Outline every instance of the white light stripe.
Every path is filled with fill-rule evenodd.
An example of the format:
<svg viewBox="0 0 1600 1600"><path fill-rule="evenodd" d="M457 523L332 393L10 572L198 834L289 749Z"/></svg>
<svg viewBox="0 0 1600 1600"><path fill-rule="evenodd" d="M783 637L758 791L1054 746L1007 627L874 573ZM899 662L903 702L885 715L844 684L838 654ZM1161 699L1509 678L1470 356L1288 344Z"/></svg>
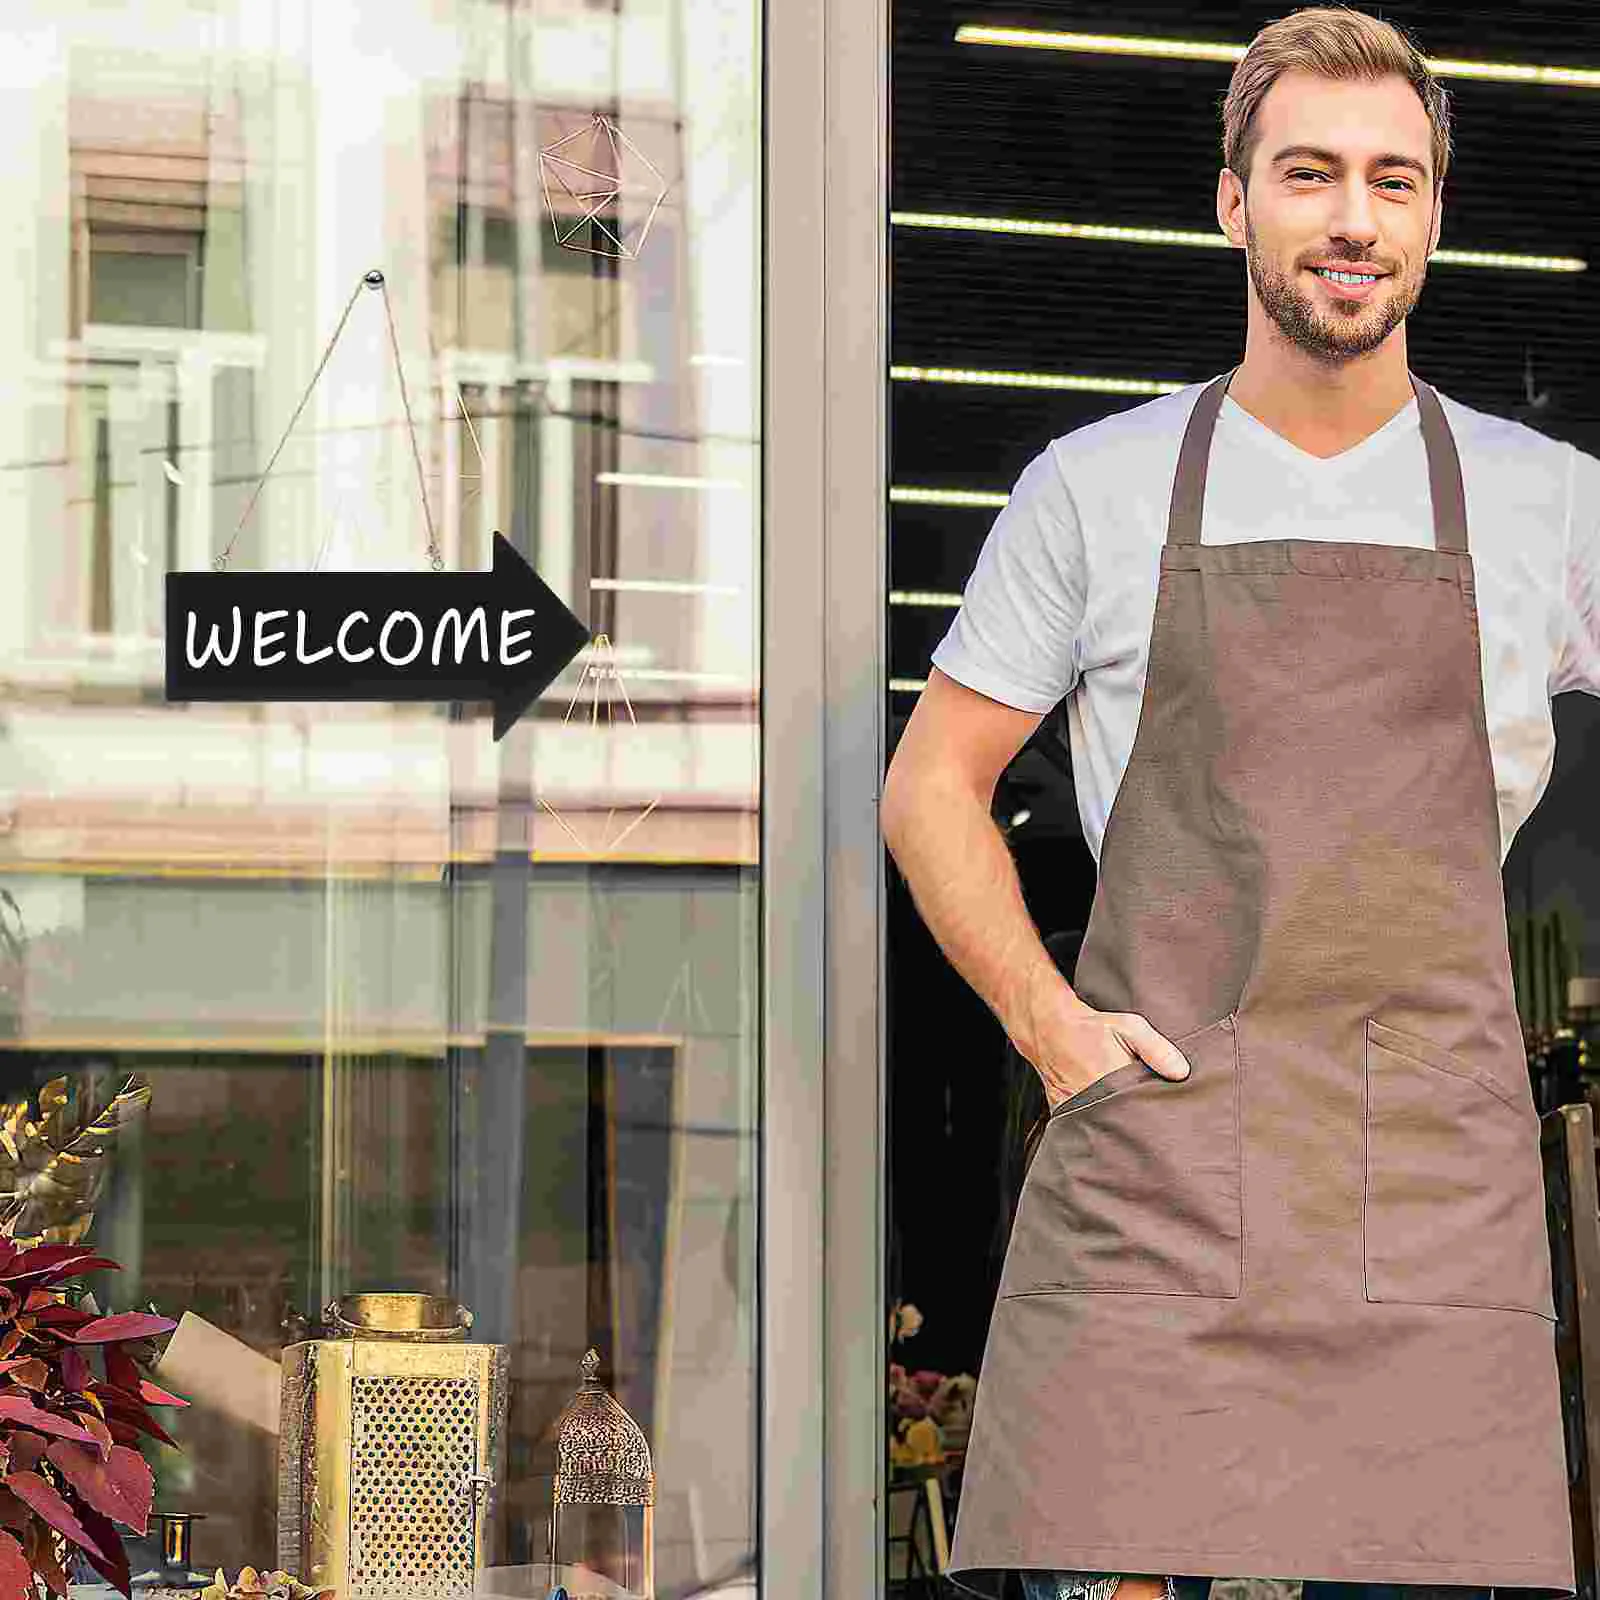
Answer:
<svg viewBox="0 0 1600 1600"><path fill-rule="evenodd" d="M912 366L890 366L890 378L901 381L909 381L1155 396L1178 391L1187 385L1175 381L968 369L927 368Z"/></svg>
<svg viewBox="0 0 1600 1600"><path fill-rule="evenodd" d="M1505 253L1439 249L1429 258L1431 262L1460 266L1569 273L1586 271L1589 266L1583 258L1552 256L1527 256Z"/></svg>
<svg viewBox="0 0 1600 1600"><path fill-rule="evenodd" d="M961 43L1165 59L1180 59L1234 63L1243 57L1246 46L1223 43L967 25L957 28L956 42ZM1426 63L1436 76L1571 87L1600 88L1600 69L1456 60L1433 58Z"/></svg>
<svg viewBox="0 0 1600 1600"><path fill-rule="evenodd" d="M733 479L636 473L602 472L595 475L595 482L601 484L637 487L692 490L711 489L738 489L746 486L739 480Z"/></svg>
<svg viewBox="0 0 1600 1600"><path fill-rule="evenodd" d="M888 681L888 687L891 692L919 693L927 687L927 680L904 677L891 677Z"/></svg>
<svg viewBox="0 0 1600 1600"><path fill-rule="evenodd" d="M897 226L940 230L1067 238L1087 241L1214 249L1232 249L1230 242L1219 232L1041 221L1034 219L971 216L959 214L892 212L889 220ZM1508 270L1528 270L1552 272L1580 272L1588 269L1586 259L1564 256L1521 255L1516 253L1439 249L1429 258L1431 263Z"/></svg>
<svg viewBox="0 0 1600 1600"><path fill-rule="evenodd" d="M959 593L910 590L891 590L889 596L889 603L896 606L942 608L954 609L960 606L962 597Z"/></svg>
<svg viewBox="0 0 1600 1600"><path fill-rule="evenodd" d="M1182 230L1058 222L1013 218L988 218L958 214L891 212L890 221L900 226L1083 239L1095 241L1187 246L1228 249L1231 244L1223 234Z"/></svg>
<svg viewBox="0 0 1600 1600"><path fill-rule="evenodd" d="M630 668L618 674L628 683L639 681L662 682L677 682L725 686L754 687L752 681L740 675L686 670L650 668Z"/></svg>
<svg viewBox="0 0 1600 1600"><path fill-rule="evenodd" d="M1008 503L1009 495L1003 492L974 491L906 486L890 486L889 495L890 503L992 508L1002 508Z"/></svg>
<svg viewBox="0 0 1600 1600"><path fill-rule="evenodd" d="M1429 70L1437 75L1483 80L1588 88L1600 88L1600 69L1450 60L1435 58L1428 61Z"/></svg>
<svg viewBox="0 0 1600 1600"><path fill-rule="evenodd" d="M595 578L588 581L590 589L624 593L651 593L681 595L737 595L743 591L736 586L672 580Z"/></svg>
<svg viewBox="0 0 1600 1600"><path fill-rule="evenodd" d="M957 28L956 42L962 43L1142 57L1236 62L1244 55L1245 46L1152 38L995 27L966 24Z"/></svg>

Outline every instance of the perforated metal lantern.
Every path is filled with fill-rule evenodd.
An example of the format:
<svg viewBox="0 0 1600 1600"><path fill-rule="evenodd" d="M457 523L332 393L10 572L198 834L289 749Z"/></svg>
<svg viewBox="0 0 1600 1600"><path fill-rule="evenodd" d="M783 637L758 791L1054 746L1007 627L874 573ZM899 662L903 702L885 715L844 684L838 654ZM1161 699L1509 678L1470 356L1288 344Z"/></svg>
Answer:
<svg viewBox="0 0 1600 1600"><path fill-rule="evenodd" d="M655 1482L648 1442L638 1424L597 1379L599 1355L591 1348L582 1360L582 1384L556 1423L556 1459L548 1552L552 1587L564 1586L570 1600L654 1600L654 1524Z"/></svg>
<svg viewBox="0 0 1600 1600"><path fill-rule="evenodd" d="M508 1348L465 1341L471 1318L453 1303L417 1295L351 1296L330 1306L323 1321L338 1337L304 1341L284 1349L279 1463L278 1565L317 1587L335 1589L340 1600L468 1600L490 1555L490 1531L504 1443Z"/></svg>

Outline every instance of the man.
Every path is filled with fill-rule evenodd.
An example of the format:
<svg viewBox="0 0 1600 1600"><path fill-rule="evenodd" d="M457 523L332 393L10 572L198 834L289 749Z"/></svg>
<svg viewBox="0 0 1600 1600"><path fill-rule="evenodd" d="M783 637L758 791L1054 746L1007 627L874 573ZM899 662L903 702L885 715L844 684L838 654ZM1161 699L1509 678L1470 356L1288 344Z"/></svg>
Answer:
<svg viewBox="0 0 1600 1600"><path fill-rule="evenodd" d="M1226 101L1217 220L1247 261L1248 339L1238 368L1056 439L1027 466L989 538L886 779L883 832L930 929L1041 1076L1051 1113L1020 1200L982 1369L952 1560L959 1581L982 1592L1018 1571L1029 1599L1145 1600L1227 1575L1305 1579L1307 1600L1325 1586L1574 1589L1537 1128L1508 956L1500 864L1550 773L1550 695L1573 687L1600 694L1600 461L1442 397L1409 375L1405 326L1439 237L1450 139L1448 102L1412 43L1389 25L1345 8L1310 8L1270 25L1237 65ZM1045 714L1066 697L1078 800L1100 881L1070 984L1045 954L989 808L996 778Z"/></svg>

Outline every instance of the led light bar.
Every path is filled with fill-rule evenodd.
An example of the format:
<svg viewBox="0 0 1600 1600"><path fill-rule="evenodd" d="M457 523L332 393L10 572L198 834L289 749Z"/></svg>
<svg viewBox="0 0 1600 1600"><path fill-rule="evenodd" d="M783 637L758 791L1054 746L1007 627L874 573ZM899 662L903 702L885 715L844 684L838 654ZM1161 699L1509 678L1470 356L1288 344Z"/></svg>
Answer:
<svg viewBox="0 0 1600 1600"><path fill-rule="evenodd" d="M1496 252L1485 252L1439 249L1429 258L1430 262L1462 266L1566 273L1587 271L1588 263L1583 258L1552 256L1527 256Z"/></svg>
<svg viewBox="0 0 1600 1600"><path fill-rule="evenodd" d="M1154 38L984 26L967 24L958 27L955 38L958 43L1156 58L1235 62L1244 55L1245 46Z"/></svg>
<svg viewBox="0 0 1600 1600"><path fill-rule="evenodd" d="M888 681L888 687L891 692L914 693L919 693L927 687L927 680L907 677L890 677Z"/></svg>
<svg viewBox="0 0 1600 1600"><path fill-rule="evenodd" d="M678 580L594 578L588 581L590 589L624 593L649 593L675 595L738 595L741 591L739 586Z"/></svg>
<svg viewBox="0 0 1600 1600"><path fill-rule="evenodd" d="M911 590L890 590L889 603L894 606L956 609L961 605L962 597L959 593Z"/></svg>
<svg viewBox="0 0 1600 1600"><path fill-rule="evenodd" d="M1201 232L1182 230L1040 221L1031 219L979 217L956 214L891 212L889 221L898 226L1067 238L1097 241L1228 249L1231 242L1220 232Z"/></svg>
<svg viewBox="0 0 1600 1600"><path fill-rule="evenodd" d="M1161 380L969 369L926 368L917 366L890 366L890 378L899 381L940 383L1152 396L1175 392L1187 386L1183 382Z"/></svg>
<svg viewBox="0 0 1600 1600"><path fill-rule="evenodd" d="M754 687L753 680L736 674L701 671L638 667L628 669L626 676L629 683L642 681L707 685L711 686Z"/></svg>
<svg viewBox="0 0 1600 1600"><path fill-rule="evenodd" d="M896 226L943 230L1076 239L1086 241L1217 249L1234 248L1221 232L1074 223L1003 217L978 217L959 214L892 212L889 219ZM1430 262L1445 265L1554 272L1579 272L1587 270L1587 260L1574 257L1440 249L1430 257Z"/></svg>
<svg viewBox="0 0 1600 1600"><path fill-rule="evenodd" d="M1246 46L1209 42L994 27L969 24L958 27L955 41L961 43L1164 59L1176 59L1235 63L1244 56ZM1436 76L1596 89L1600 87L1600 69L1449 60L1434 58L1426 63Z"/></svg>
<svg viewBox="0 0 1600 1600"><path fill-rule="evenodd" d="M601 484L650 488L697 490L739 489L745 486L739 479L640 473L600 472L595 475L595 482Z"/></svg>
<svg viewBox="0 0 1600 1600"><path fill-rule="evenodd" d="M889 495L890 503L993 508L1002 508L1008 503L1009 495L1003 492L975 491L907 486L890 486Z"/></svg>

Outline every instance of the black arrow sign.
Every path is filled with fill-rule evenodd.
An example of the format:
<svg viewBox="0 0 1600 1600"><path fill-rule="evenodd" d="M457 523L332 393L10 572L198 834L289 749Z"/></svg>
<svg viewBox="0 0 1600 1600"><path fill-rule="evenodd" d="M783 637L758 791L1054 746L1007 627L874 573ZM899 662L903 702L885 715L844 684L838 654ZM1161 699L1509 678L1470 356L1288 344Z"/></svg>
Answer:
<svg viewBox="0 0 1600 1600"><path fill-rule="evenodd" d="M269 572L184 572L166 576L165 692L167 701L493 701L496 742L589 641L590 633L504 537L494 533L492 571L437 573L397 571L317 573Z"/></svg>

